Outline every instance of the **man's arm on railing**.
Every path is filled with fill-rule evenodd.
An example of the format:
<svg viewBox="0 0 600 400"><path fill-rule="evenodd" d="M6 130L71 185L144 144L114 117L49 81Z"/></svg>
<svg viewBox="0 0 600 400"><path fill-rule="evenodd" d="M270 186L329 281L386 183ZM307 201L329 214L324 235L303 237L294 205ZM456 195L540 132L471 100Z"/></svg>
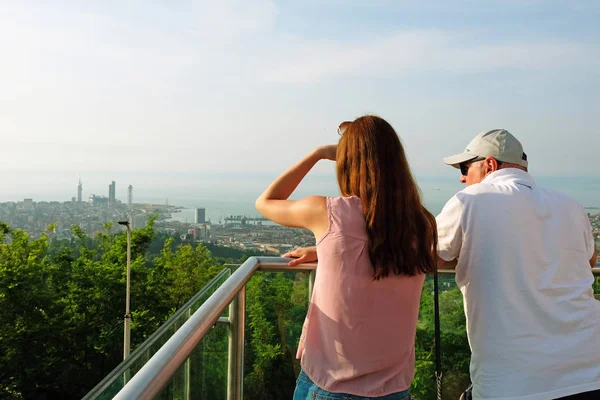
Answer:
<svg viewBox="0 0 600 400"><path fill-rule="evenodd" d="M589 261L592 268L596 266L598 255L597 250L598 249L594 248L593 256L592 257Z"/></svg>
<svg viewBox="0 0 600 400"><path fill-rule="evenodd" d="M459 259L454 259L450 261L446 261L440 257L438 257L437 268L439 269L437 270L448 269L454 270L457 264L458 260Z"/></svg>
<svg viewBox="0 0 600 400"><path fill-rule="evenodd" d="M317 255L316 246L311 246L313 247L299 248L285 254L281 257L288 258L295 258L287 264L292 267L299 265L303 263L308 263L312 262L317 261Z"/></svg>

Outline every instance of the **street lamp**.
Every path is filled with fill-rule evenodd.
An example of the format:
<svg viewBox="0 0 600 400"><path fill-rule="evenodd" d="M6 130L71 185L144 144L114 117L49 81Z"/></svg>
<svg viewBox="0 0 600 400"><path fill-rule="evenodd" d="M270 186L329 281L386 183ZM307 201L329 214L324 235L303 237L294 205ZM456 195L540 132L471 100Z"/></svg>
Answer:
<svg viewBox="0 0 600 400"><path fill-rule="evenodd" d="M118 221L118 224L126 226L127 232L127 258L126 281L126 301L124 321L124 349L123 358L124 360L129 356L130 352L130 322L131 318L130 307L130 281L131 259L131 229L129 221Z"/></svg>

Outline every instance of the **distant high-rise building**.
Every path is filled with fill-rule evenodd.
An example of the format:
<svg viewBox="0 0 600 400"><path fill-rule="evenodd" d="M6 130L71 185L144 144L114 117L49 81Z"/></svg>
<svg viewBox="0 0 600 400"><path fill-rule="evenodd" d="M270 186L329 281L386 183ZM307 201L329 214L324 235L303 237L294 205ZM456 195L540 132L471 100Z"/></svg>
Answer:
<svg viewBox="0 0 600 400"><path fill-rule="evenodd" d="M82 183L81 179L79 179L77 199L77 202L81 203L82 201Z"/></svg>
<svg viewBox="0 0 600 400"><path fill-rule="evenodd" d="M131 206L133 203L133 187L134 186L130 185L128 187L128 198L127 202L128 206Z"/></svg>
<svg viewBox="0 0 600 400"><path fill-rule="evenodd" d="M116 184L113 180L109 186L109 193L108 200L111 205L115 203L116 199Z"/></svg>
<svg viewBox="0 0 600 400"><path fill-rule="evenodd" d="M205 215L205 208L196 208L195 211L195 223L198 224L202 224L206 222Z"/></svg>
<svg viewBox="0 0 600 400"><path fill-rule="evenodd" d="M207 242L211 241L210 240L210 225L203 225L199 226L194 226L192 229L188 230L188 233L193 235L194 239L197 240Z"/></svg>
<svg viewBox="0 0 600 400"><path fill-rule="evenodd" d="M210 240L210 225L205 225L202 227L200 240L207 242Z"/></svg>

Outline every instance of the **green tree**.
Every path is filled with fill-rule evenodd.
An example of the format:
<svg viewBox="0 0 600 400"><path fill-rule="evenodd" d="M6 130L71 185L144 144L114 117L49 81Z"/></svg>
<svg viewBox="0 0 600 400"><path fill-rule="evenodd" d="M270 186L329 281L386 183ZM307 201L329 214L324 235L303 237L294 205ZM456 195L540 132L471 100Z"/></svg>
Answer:
<svg viewBox="0 0 600 400"><path fill-rule="evenodd" d="M50 391L52 384L51 373L42 372L54 368L54 358L45 351L48 337L59 333L48 326L54 311L60 312L61 305L56 304L52 291L53 282L49 278L50 273L45 257L47 241L45 236L32 241L23 230L13 230L4 223L0 223L0 321L0 395L9 398L30 397L29 394L37 390ZM34 359L36 363L30 363Z"/></svg>
<svg viewBox="0 0 600 400"><path fill-rule="evenodd" d="M0 398L81 398L122 360L127 238L125 232L112 236L110 223L104 226L105 231L89 237L77 226L72 227L73 238L69 240L48 240L48 234L32 241L25 231L15 230L0 222L0 318L3 322L0 326ZM171 240L165 242L160 256L148 254L155 237L154 218L150 218L145 228L132 231L131 293L132 321L132 349L138 345L164 322L172 312L201 288L221 269L212 262L210 254L203 246L180 246L175 249Z"/></svg>
<svg viewBox="0 0 600 400"><path fill-rule="evenodd" d="M177 309L186 302L220 271L221 267L214 264L210 253L203 244L199 244L195 247L189 244L181 244L174 252L172 244L174 239L170 238L165 241L164 247L160 255L155 260L155 274L166 274L162 278L168 285L168 291L162 295L167 295L171 306Z"/></svg>
<svg viewBox="0 0 600 400"><path fill-rule="evenodd" d="M251 399L279 399L292 397L295 384L295 379L300 368L296 355L298 340L300 336L308 302L308 281L305 274L285 273L259 273L252 278L247 286L247 316L245 393Z"/></svg>

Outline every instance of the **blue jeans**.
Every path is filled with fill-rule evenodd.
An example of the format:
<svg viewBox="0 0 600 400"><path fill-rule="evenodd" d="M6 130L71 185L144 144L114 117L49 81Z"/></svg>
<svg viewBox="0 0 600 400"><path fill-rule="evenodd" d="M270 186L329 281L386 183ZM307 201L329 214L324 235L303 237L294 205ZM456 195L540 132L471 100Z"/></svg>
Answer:
<svg viewBox="0 0 600 400"><path fill-rule="evenodd" d="M293 400L409 400L409 390L394 393L380 397L365 397L348 394L329 392L320 388L314 383L310 379L302 369L297 379L296 389L295 387Z"/></svg>

